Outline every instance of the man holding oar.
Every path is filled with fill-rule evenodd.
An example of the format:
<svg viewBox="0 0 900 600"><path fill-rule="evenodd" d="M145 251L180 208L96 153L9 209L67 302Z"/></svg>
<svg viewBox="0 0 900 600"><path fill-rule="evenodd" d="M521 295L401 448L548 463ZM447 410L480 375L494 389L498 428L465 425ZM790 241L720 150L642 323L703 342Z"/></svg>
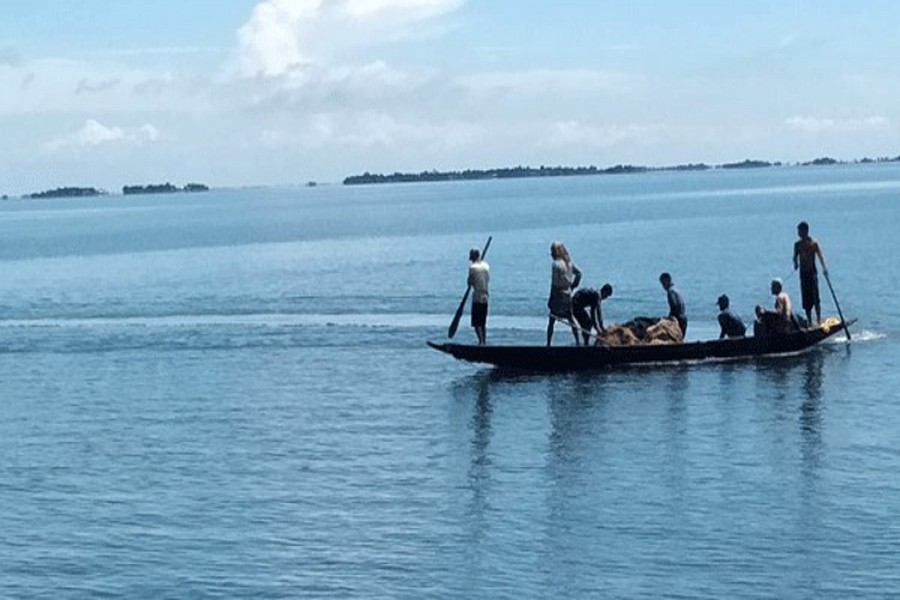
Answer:
<svg viewBox="0 0 900 600"><path fill-rule="evenodd" d="M469 252L470 265L468 275L468 284L473 291L471 310L471 324L475 331L479 345L486 345L486 323L488 311L489 289L489 265L482 257L480 251L476 248L472 248Z"/></svg>
<svg viewBox="0 0 900 600"><path fill-rule="evenodd" d="M487 311L487 289L489 276L487 274L488 270L487 263L483 261L492 242L492 236L489 236L483 250L479 254L477 248L470 251L470 260L472 263L479 262L483 263L484 269L483 293L480 297L484 306L479 308L480 313L478 320L481 331L479 338L479 343L484 346L485 331ZM468 298L473 289L471 268L467 287L455 313L448 330L448 337L453 338L457 332L465 307ZM472 325L475 326L476 322L473 311ZM478 335L478 329L476 329L476 335Z"/></svg>
<svg viewBox="0 0 900 600"><path fill-rule="evenodd" d="M811 311L815 308L817 326L821 321L821 314L816 257L818 258L823 270L823 274L828 278L828 270L820 247L817 241L809 235L809 226L807 222L803 221L797 225L797 232L800 239L795 242L793 260L795 270L799 269L802 305L806 314L807 322L812 326Z"/></svg>

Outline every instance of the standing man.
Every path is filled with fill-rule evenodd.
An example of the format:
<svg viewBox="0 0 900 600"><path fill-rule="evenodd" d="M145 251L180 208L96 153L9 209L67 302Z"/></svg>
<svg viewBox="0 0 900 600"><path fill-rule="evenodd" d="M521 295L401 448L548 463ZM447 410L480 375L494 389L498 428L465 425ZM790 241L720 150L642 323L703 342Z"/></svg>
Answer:
<svg viewBox="0 0 900 600"><path fill-rule="evenodd" d="M736 314L729 308L730 302L727 295L723 294L718 297L717 303L720 310L718 317L718 321L720 325L720 335L719 339L735 337L744 337L746 333L746 327L740 316Z"/></svg>
<svg viewBox="0 0 900 600"><path fill-rule="evenodd" d="M806 221L801 221L796 228L800 239L794 245L793 261L795 270L799 268L802 306L806 314L807 322L812 326L811 310L815 309L817 325L821 322L821 314L816 261L817 255L826 278L828 274L826 264L818 242L809 236L809 227Z"/></svg>
<svg viewBox="0 0 900 600"><path fill-rule="evenodd" d="M581 273L572 261L567 249L563 243L554 240L549 247L552 261L551 274L551 286L548 302L549 316L547 332L547 346L551 345L555 322L557 320L565 321L571 328L577 346L580 341L578 330L573 320L572 311L572 289L580 283Z"/></svg>
<svg viewBox="0 0 900 600"><path fill-rule="evenodd" d="M611 296L613 291L612 285L606 283L599 289L581 288L574 294L572 299L573 315L580 326L585 347L589 344L590 334L595 329L598 335L603 333L604 329L600 305L601 301Z"/></svg>
<svg viewBox="0 0 900 600"><path fill-rule="evenodd" d="M489 266L487 262L481 259L480 251L476 248L472 248L469 252L470 265L468 275L468 285L472 287L471 324L474 329L480 345L486 345L486 323L488 311L489 289Z"/></svg>
<svg viewBox="0 0 900 600"><path fill-rule="evenodd" d="M664 272L660 275L659 280L662 286L667 292L667 299L670 311L668 316L676 319L681 329L683 338L686 337L686 332L688 320L686 314L685 304L679 292L674 287L671 275L667 272Z"/></svg>

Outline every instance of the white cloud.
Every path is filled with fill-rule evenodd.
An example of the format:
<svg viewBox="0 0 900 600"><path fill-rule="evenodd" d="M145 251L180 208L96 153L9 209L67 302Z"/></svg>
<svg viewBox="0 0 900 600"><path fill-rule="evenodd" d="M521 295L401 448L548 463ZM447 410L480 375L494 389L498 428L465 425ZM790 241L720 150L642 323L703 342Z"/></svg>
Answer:
<svg viewBox="0 0 900 600"><path fill-rule="evenodd" d="M592 148L606 148L625 143L642 145L656 143L668 135L668 128L661 126L626 125L602 125L586 124L574 121L552 123L548 137L551 146L564 147L574 145Z"/></svg>
<svg viewBox="0 0 900 600"><path fill-rule="evenodd" d="M361 19L382 15L388 15L392 17L413 21L428 19L456 9L463 4L463 0L345 0L342 11L354 18Z"/></svg>
<svg viewBox="0 0 900 600"><path fill-rule="evenodd" d="M893 125L890 120L882 116L873 116L862 118L854 118L838 119L803 116L795 116L785 119L785 123L789 128L806 133L816 134L821 133L835 133L886 132L893 130Z"/></svg>
<svg viewBox="0 0 900 600"><path fill-rule="evenodd" d="M238 32L240 72L245 76L278 76L296 66L311 61L303 49L304 34L320 13L322 0L268 0L256 5L250 19Z"/></svg>
<svg viewBox="0 0 900 600"><path fill-rule="evenodd" d="M343 113L321 113L313 115L289 129L267 130L262 133L262 142L269 147L290 147L310 150L330 146L350 148L375 148L401 150L426 144L430 150L460 148L483 139L484 131L480 126L465 122L450 122L437 124L411 118L405 119L379 112L368 111L350 115Z"/></svg>
<svg viewBox="0 0 900 600"><path fill-rule="evenodd" d="M78 83L75 89L75 94L90 93L99 93L109 91L118 86L120 82L120 78L113 78L94 82L87 79L81 79Z"/></svg>
<svg viewBox="0 0 900 600"><path fill-rule="evenodd" d="M634 88L638 81L622 72L584 69L541 69L534 70L483 73L465 78L462 82L468 87L477 92L503 92L548 94L557 95L561 94L618 93L626 92Z"/></svg>
<svg viewBox="0 0 900 600"><path fill-rule="evenodd" d="M249 92L247 100L255 109L263 111L293 111L301 110L305 112L364 111L380 110L389 112L408 111L420 112L442 96L438 90L446 90L448 84L437 79L432 72L422 69L398 69L390 67L381 60L360 67L323 68L311 65L294 71L291 75L271 82L256 81Z"/></svg>
<svg viewBox="0 0 900 600"><path fill-rule="evenodd" d="M255 7L249 20L238 30L237 74L242 77L279 77L305 65L336 66L329 57L342 54L345 49L357 47L370 47L383 41L395 39L415 30L411 25L429 20L457 9L466 0L335 0L326 3L322 0L265 0Z"/></svg>
<svg viewBox="0 0 900 600"><path fill-rule="evenodd" d="M115 126L108 127L90 118L82 128L75 132L55 139L45 144L45 149L52 151L57 151L69 148L88 148L112 143L139 144L156 142L160 138L158 129L152 125L146 124L137 128L127 129Z"/></svg>

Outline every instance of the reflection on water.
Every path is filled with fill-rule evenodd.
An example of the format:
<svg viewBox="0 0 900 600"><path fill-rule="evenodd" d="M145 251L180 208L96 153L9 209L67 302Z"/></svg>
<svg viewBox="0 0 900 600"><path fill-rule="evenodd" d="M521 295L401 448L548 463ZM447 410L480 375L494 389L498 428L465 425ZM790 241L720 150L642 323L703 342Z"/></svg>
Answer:
<svg viewBox="0 0 900 600"><path fill-rule="evenodd" d="M498 527L512 519L532 546L542 587L567 596L589 595L591 582L583 577L602 559L608 574L622 571L635 561L651 561L678 544L708 557L715 556L719 534L742 535L742 527L718 520L719 511L729 510L751 524L764 510L779 524L771 533L783 541L818 539L826 523L821 497L827 493L826 378L837 356L827 348L799 355L747 361L567 374L518 374L495 370L480 371L457 381L453 388L465 425L459 447L469 449L460 465L468 492L463 507L468 518L470 567L475 570L486 553L497 551ZM796 565L794 580L815 588L820 567ZM504 497L502 489L517 481L519 493ZM678 570L689 566L676 560L663 567ZM644 542L659 535L659 546Z"/></svg>
<svg viewBox="0 0 900 600"><path fill-rule="evenodd" d="M490 471L491 461L489 455L489 450L492 432L491 427L491 417L492 409L490 395L490 374L475 376L473 383L476 395L472 417L471 459L468 477L470 486L473 492L473 499L478 506L485 507L485 489L490 481Z"/></svg>
<svg viewBox="0 0 900 600"><path fill-rule="evenodd" d="M467 472L467 485L472 492L470 512L474 515L483 515L489 508L488 495L491 479L491 468L490 447L492 435L491 419L493 410L491 402L491 387L496 381L493 371L479 371L471 376L455 381L453 388L454 395L471 414L468 421L471 432L468 446L470 455Z"/></svg>
<svg viewBox="0 0 900 600"><path fill-rule="evenodd" d="M800 395L799 420L800 428L804 435L810 438L809 441L820 440L822 425L822 406L823 371L826 356L833 354L824 348L818 348L797 356L765 358L757 362L758 370L767 389L771 391L782 406L789 406L799 390Z"/></svg>
<svg viewBox="0 0 900 600"><path fill-rule="evenodd" d="M547 397L550 420L548 439L548 450L551 476L555 479L566 474L564 470L554 468L577 458L577 444L580 437L589 433L593 427L591 411L594 407L603 402L603 373L593 378L590 374L576 373L574 374L549 376L547 383ZM560 482L562 486L570 482Z"/></svg>
<svg viewBox="0 0 900 600"><path fill-rule="evenodd" d="M801 428L804 433L816 438L817 443L820 442L822 425L822 411L821 407L823 376L823 368L825 357L824 352L815 351L807 354L803 371L802 384L803 398L800 418Z"/></svg>

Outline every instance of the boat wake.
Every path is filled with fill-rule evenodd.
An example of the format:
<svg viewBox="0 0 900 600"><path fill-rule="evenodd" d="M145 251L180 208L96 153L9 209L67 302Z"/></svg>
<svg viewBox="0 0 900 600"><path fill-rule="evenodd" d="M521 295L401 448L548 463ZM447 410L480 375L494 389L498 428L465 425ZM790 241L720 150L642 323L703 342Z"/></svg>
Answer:
<svg viewBox="0 0 900 600"><path fill-rule="evenodd" d="M259 313L211 314L194 314L99 316L28 318L0 320L0 329L78 329L145 328L249 327L270 328L341 327L371 329L446 329L450 319L449 315L424 313L332 314L279 313ZM493 316L490 321L491 330L532 331L547 327L543 317Z"/></svg>
<svg viewBox="0 0 900 600"><path fill-rule="evenodd" d="M858 331L854 331L852 325L850 328L852 340L852 343L860 343L876 341L887 338L887 334L872 330L865 329ZM847 337L842 333L834 337L828 339L825 343L832 345L848 343Z"/></svg>

